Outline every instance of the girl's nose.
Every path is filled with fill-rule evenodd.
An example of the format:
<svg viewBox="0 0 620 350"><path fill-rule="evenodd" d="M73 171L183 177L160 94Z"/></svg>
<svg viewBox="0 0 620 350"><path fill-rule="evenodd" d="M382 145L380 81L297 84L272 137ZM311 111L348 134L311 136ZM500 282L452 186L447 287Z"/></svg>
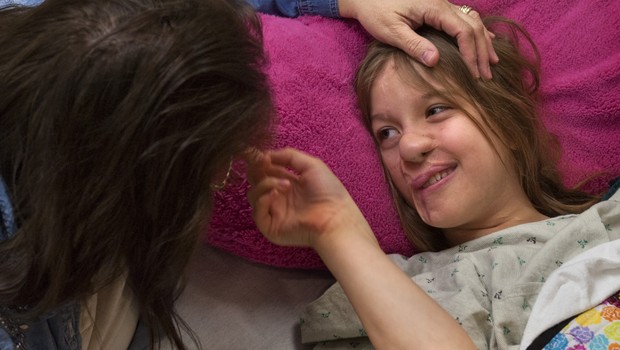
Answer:
<svg viewBox="0 0 620 350"><path fill-rule="evenodd" d="M433 139L428 135L417 133L407 133L402 135L399 141L399 148L401 159L406 162L414 162L418 163L424 161L429 152L433 149L434 145Z"/></svg>

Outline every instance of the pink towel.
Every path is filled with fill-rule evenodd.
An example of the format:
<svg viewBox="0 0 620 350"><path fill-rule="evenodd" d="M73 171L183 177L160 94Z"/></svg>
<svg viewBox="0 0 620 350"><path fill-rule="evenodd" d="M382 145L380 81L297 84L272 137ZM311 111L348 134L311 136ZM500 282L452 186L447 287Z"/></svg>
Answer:
<svg viewBox="0 0 620 350"><path fill-rule="evenodd" d="M388 253L412 254L413 248L404 237L390 200L378 159L371 140L359 120L352 83L355 70L364 53L367 37L356 23L313 17L289 19L263 15L265 44L271 63L268 73L272 82L279 120L276 127L275 147L294 146L322 158L341 179L366 216L382 247ZM533 37L541 52L543 73L542 86L545 125L558 137L564 151L561 166L567 185L574 185L595 172L605 172L604 176L588 184L587 189L593 192L605 191L611 179L620 175L620 15L620 2L613 0L590 2L572 0L561 2L530 0L518 1L476 0L469 4L483 15L503 15L522 23ZM324 268L316 253L308 249L277 247L263 238L254 225L246 198L247 183L242 179L217 195L211 223L204 236L204 242L255 262L284 267L305 268Z"/></svg>
<svg viewBox="0 0 620 350"><path fill-rule="evenodd" d="M519 1L474 0L471 6L484 15L502 15L516 20L524 25L538 46L541 56L542 75L541 90L543 96L544 122L548 129L558 137L564 151L561 166L566 184L573 186L596 172L602 172L606 174L584 187L591 192L604 191L609 185L608 181L620 175L620 1L614 0L585 1L569 0L560 2L531 0Z"/></svg>

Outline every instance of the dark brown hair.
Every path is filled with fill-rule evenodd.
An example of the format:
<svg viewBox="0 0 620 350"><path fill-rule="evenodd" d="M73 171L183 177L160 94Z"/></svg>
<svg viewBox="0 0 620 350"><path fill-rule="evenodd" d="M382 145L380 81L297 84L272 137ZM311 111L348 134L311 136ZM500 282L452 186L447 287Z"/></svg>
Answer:
<svg viewBox="0 0 620 350"><path fill-rule="evenodd" d="M416 32L434 43L440 54L440 60L436 67L428 69L400 50L378 42L373 42L356 76L356 89L364 122L368 130L372 133L370 121L370 94L373 83L389 62L393 60L398 71L405 81L441 95L449 101L456 104L457 99L468 101L483 117L482 123L468 115L489 141L498 140L510 151L509 163L517 173L524 191L536 209L547 216L581 212L597 201L598 197L576 190L565 188L557 168L560 151L557 142L544 128L540 119L538 88L539 84L539 58L537 49L527 32L517 24L504 18L495 17L485 19L485 24L494 30L496 37L493 41L494 48L499 58L499 63L491 66L493 79L488 81L473 78L464 63L455 40L444 33L428 27L421 27ZM393 184L389 174L385 171L396 207L408 238L421 251L430 250L434 251L446 248L447 244L440 230L425 224L412 206L408 204ZM438 91L433 83L441 86L448 91ZM520 44L529 44L525 49L520 49Z"/></svg>
<svg viewBox="0 0 620 350"><path fill-rule="evenodd" d="M28 306L28 310L19 317L34 317L72 300L82 300L125 273L139 304L141 317L151 329L152 344L165 335L177 347L182 349L181 328L191 332L176 312L173 305L182 287L180 278L197 243L197 236L206 222L213 197L209 185L235 155L267 138L273 108L265 75L260 22L255 13L240 1L218 0L48 0L35 9L13 8L0 11L0 172L10 190L19 229L12 239L0 243L0 307Z"/></svg>

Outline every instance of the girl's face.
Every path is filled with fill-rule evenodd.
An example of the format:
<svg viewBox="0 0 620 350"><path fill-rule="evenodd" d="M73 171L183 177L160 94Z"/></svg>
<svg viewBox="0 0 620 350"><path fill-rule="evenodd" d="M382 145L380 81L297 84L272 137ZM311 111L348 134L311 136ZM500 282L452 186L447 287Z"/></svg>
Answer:
<svg viewBox="0 0 620 350"><path fill-rule="evenodd" d="M371 123L374 136L377 140L382 158L394 184L410 205L414 206L425 224L442 229L451 244L458 244L515 224L515 220L523 220L531 214L532 207L511 168L507 150L496 141L497 147L493 146L474 123L462 110L466 110L479 121L483 117L467 102L455 106L435 93L422 90L403 82L392 60L378 76L371 89Z"/></svg>

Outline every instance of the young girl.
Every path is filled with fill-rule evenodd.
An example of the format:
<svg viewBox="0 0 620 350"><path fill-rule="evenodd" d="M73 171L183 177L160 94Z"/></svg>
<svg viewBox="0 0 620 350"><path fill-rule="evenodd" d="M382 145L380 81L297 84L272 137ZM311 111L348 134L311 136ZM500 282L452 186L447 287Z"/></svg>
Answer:
<svg viewBox="0 0 620 350"><path fill-rule="evenodd" d="M258 228L276 244L313 246L339 282L304 312L302 319L303 342L320 342L348 338L334 343L320 343L327 348L364 348L366 334L377 349L507 348L519 346L529 314L543 283L558 266L587 249L620 238L619 195L598 204L599 198L563 187L556 167L557 153L551 138L544 132L538 114L538 56L532 43L531 60L517 50L516 36L501 34L522 32L515 23L499 21L493 43L500 62L492 68L492 81L472 80L452 38L427 27L417 32L437 46L441 59L435 68L426 68L395 48L373 43L359 71L356 85L364 120L376 142L406 233L422 252L408 259L384 256L364 218L340 182L321 161L292 148L251 155L249 162L256 165L249 175L253 186L249 196Z"/></svg>

